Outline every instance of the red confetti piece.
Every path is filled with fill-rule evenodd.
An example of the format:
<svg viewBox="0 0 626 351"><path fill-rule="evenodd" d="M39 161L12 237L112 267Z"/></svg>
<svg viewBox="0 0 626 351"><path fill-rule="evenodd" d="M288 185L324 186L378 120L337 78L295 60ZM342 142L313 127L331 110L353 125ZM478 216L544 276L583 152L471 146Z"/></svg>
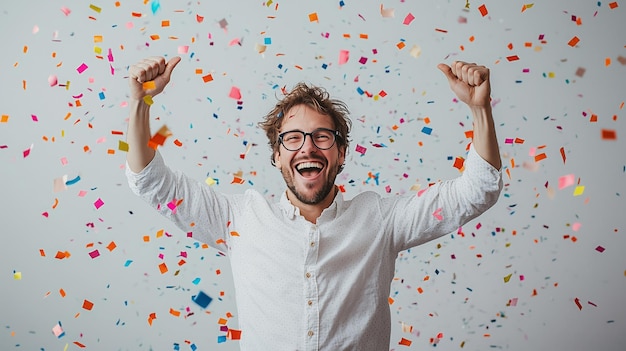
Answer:
<svg viewBox="0 0 626 351"><path fill-rule="evenodd" d="M479 5L478 9L483 17L487 15L488 13L488 11L485 4L484 4L480 6Z"/></svg>
<svg viewBox="0 0 626 351"><path fill-rule="evenodd" d="M613 140L617 139L616 132L615 130L604 129L603 128L601 132L602 134L602 139L607 140Z"/></svg>
<svg viewBox="0 0 626 351"><path fill-rule="evenodd" d="M582 306L580 302L579 298L575 298L574 301L577 306L578 306L579 310L582 310Z"/></svg>
<svg viewBox="0 0 626 351"><path fill-rule="evenodd" d="M518 55L511 55L513 56L508 56L507 59L507 61L511 62L519 60L519 59Z"/></svg>
<svg viewBox="0 0 626 351"><path fill-rule="evenodd" d="M595 250L601 253L603 253L605 250L605 248L600 245L596 247Z"/></svg>

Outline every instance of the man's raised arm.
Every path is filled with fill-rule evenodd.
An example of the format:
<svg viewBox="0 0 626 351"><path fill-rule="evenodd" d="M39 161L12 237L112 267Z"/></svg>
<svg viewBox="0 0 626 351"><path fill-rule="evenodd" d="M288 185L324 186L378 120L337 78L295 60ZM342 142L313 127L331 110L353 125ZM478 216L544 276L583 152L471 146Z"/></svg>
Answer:
<svg viewBox="0 0 626 351"><path fill-rule="evenodd" d="M180 61L180 57L175 57L166 62L163 57L149 57L133 65L129 69L129 85L130 91L129 110L129 123L127 133L127 141L129 148L127 155L127 160L130 170L137 173L144 169L154 157L156 151L148 145L151 136L150 127L150 114L149 116L150 105L144 100L148 96L151 98L161 93L169 82L171 74L174 68Z"/></svg>
<svg viewBox="0 0 626 351"><path fill-rule="evenodd" d="M501 168L501 160L497 141L490 100L491 86L490 88L489 70L487 67L470 63L455 61L449 66L442 63L437 66L446 76L451 88L460 100L468 105L473 116L473 146L477 153L490 164L498 170Z"/></svg>

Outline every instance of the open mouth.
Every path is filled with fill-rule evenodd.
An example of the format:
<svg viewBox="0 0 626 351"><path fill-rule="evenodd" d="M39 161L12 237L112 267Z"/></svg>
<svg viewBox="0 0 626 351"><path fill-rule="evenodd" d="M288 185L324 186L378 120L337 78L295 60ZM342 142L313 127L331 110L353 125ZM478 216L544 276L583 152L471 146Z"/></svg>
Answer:
<svg viewBox="0 0 626 351"><path fill-rule="evenodd" d="M304 162L296 165L296 169L299 174L306 178L311 178L316 176L321 172L323 168L323 164L318 162Z"/></svg>

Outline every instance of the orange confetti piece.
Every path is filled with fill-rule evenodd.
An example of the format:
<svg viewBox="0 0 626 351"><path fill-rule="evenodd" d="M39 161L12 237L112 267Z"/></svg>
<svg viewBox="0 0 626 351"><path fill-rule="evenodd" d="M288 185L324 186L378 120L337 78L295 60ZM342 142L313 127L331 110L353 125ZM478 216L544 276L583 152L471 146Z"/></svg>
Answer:
<svg viewBox="0 0 626 351"><path fill-rule="evenodd" d="M204 83L207 83L213 81L213 76L210 74L206 75L202 77Z"/></svg>
<svg viewBox="0 0 626 351"><path fill-rule="evenodd" d="M315 13L311 13L308 15L310 23L311 22L319 22L318 16L317 13L313 12Z"/></svg>
<svg viewBox="0 0 626 351"><path fill-rule="evenodd" d="M546 154L544 153L540 153L542 154L539 154L534 157L536 163L537 162L538 162L542 160L547 158Z"/></svg>
<svg viewBox="0 0 626 351"><path fill-rule="evenodd" d="M142 83L142 86L143 90L148 90L157 88L156 87L156 85L154 81L150 81Z"/></svg>
<svg viewBox="0 0 626 351"><path fill-rule="evenodd" d="M168 20L162 20L161 25L163 27L169 27L170 25L170 21Z"/></svg>
<svg viewBox="0 0 626 351"><path fill-rule="evenodd" d="M88 310L92 310L92 309L94 305L91 301L85 299L83 303L82 308Z"/></svg>
<svg viewBox="0 0 626 351"><path fill-rule="evenodd" d="M412 341L403 337L402 337L399 343L399 345L406 346L411 346L412 342Z"/></svg>
<svg viewBox="0 0 626 351"><path fill-rule="evenodd" d="M174 316L177 317L179 317L181 314L181 312L173 309L174 308L170 308L170 309L169 313Z"/></svg>
<svg viewBox="0 0 626 351"><path fill-rule="evenodd" d="M238 237L240 236L238 232L236 231L231 231L230 234L231 236Z"/></svg>
<svg viewBox="0 0 626 351"><path fill-rule="evenodd" d="M167 265L164 263L160 263L162 264L158 264L160 265L158 266L161 273L161 274L165 274L168 270Z"/></svg>
<svg viewBox="0 0 626 351"><path fill-rule="evenodd" d="M156 318L156 313L154 312L150 314L148 318L148 322L151 327L154 319L155 320L157 317Z"/></svg>
<svg viewBox="0 0 626 351"><path fill-rule="evenodd" d="M577 45L580 41L580 39L576 36L572 37L568 43L569 46L573 47Z"/></svg>
<svg viewBox="0 0 626 351"><path fill-rule="evenodd" d="M64 289L60 289L59 292L59 293L62 298L66 297L66 291L65 293Z"/></svg>
<svg viewBox="0 0 626 351"><path fill-rule="evenodd" d="M607 67L611 65L611 59L612 58L608 57L606 58L605 59L605 66Z"/></svg>
<svg viewBox="0 0 626 351"><path fill-rule="evenodd" d="M618 7L618 3L616 2L611 2L610 4L609 2L609 7L610 9L614 9Z"/></svg>

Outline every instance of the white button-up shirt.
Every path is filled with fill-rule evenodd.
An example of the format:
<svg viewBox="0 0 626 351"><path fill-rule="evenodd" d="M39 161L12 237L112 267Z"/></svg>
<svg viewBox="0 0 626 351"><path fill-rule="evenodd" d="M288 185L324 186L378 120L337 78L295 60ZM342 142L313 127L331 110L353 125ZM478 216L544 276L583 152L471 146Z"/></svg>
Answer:
<svg viewBox="0 0 626 351"><path fill-rule="evenodd" d="M457 230L460 226L484 212L496 202L502 187L501 172L482 159L471 146L462 176L450 180L439 182L416 194L401 196L384 197L368 190L347 201L340 193L314 224L305 220L283 194L279 202L270 202L258 192L250 189L239 195L219 194L214 188L169 169L158 152L149 165L138 174L126 167L130 188L194 238L226 253L231 262L241 335L240 346L242 350L389 350L391 321L388 299L395 268L395 261L399 252Z"/></svg>

